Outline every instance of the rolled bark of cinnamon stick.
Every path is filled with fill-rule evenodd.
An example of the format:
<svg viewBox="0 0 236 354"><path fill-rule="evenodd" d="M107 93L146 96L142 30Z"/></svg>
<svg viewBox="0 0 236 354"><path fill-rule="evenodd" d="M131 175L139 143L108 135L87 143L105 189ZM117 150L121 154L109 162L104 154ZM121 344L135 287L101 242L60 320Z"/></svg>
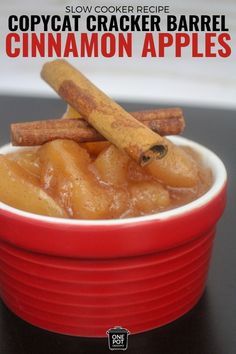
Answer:
<svg viewBox="0 0 236 354"><path fill-rule="evenodd" d="M73 140L79 143L85 142L102 141L107 140L93 128L85 121L81 119L58 119L56 120L34 121L35 122L17 123L11 124L11 141L13 146L34 146L41 145L47 142L57 139L68 139Z"/></svg>
<svg viewBox="0 0 236 354"><path fill-rule="evenodd" d="M89 125L87 121L83 119L74 119L63 119L45 120L22 123L17 123L11 124L11 141L14 146L30 146L41 145L47 142L57 139L68 139L73 140L79 143L86 142L93 142L106 140L102 135ZM182 110L178 108L172 108L168 109L159 109L140 112L131 112L131 114L152 130L163 136L164 135L175 135L179 134L183 131L185 124Z"/></svg>
<svg viewBox="0 0 236 354"><path fill-rule="evenodd" d="M42 78L69 104L77 111L102 135L120 149L124 151L132 158L142 165L145 165L150 162L155 158L163 158L167 152L168 145L164 138L152 131L142 123L138 121L89 81L85 76L64 60L55 60L44 65L41 74Z"/></svg>
<svg viewBox="0 0 236 354"><path fill-rule="evenodd" d="M172 135L179 134L183 131L185 127L185 123L182 108L177 107L169 108L155 109L133 112L129 112L133 117L142 122L149 121L158 121L159 126L158 130L152 129L161 135ZM65 113L62 118L65 119L79 119L83 118L75 109L68 105ZM166 133L166 129L168 129L169 133ZM157 122L153 125L156 126ZM163 129L163 134L162 132Z"/></svg>
<svg viewBox="0 0 236 354"><path fill-rule="evenodd" d="M185 122L182 109L178 107L158 109L145 110L143 111L129 112L133 117L140 121L147 126L152 130L162 136L169 135L177 135L183 132L185 126ZM82 119L83 117L75 110L70 106L68 106L66 111L62 118L69 119Z"/></svg>

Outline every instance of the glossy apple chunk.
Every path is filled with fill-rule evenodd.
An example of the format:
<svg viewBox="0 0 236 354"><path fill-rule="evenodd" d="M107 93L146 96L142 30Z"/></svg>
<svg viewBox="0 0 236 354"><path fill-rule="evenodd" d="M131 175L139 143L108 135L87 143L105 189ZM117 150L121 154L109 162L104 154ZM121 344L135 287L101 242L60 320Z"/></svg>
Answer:
<svg viewBox="0 0 236 354"><path fill-rule="evenodd" d="M9 159L14 161L27 171L33 175L37 177L39 177L40 173L40 168L38 154L38 148L28 148L26 149L20 149L15 152L8 154L7 156Z"/></svg>
<svg viewBox="0 0 236 354"><path fill-rule="evenodd" d="M118 186L121 185L125 185L127 181L127 173L128 163L130 159L126 154L113 145L111 145L101 152L97 158L94 163L99 175L101 180L109 184Z"/></svg>
<svg viewBox="0 0 236 354"><path fill-rule="evenodd" d="M159 160L155 160L145 167L146 171L158 179L158 180L166 185L173 187L178 187L183 188L196 186L199 181L199 175L198 177L199 168L198 164L194 160L191 155L180 147L176 146L170 142L168 144L168 151L165 157Z"/></svg>
<svg viewBox="0 0 236 354"><path fill-rule="evenodd" d="M41 166L41 182L45 189L50 191L55 198L59 197L63 205L74 218L93 219L105 218L109 216L109 212L112 201L112 197L107 189L99 184L92 172L88 169L91 162L88 152L73 141L65 140L55 140L55 141L45 144L39 151Z"/></svg>
<svg viewBox="0 0 236 354"><path fill-rule="evenodd" d="M66 217L67 215L65 211L42 189L39 185L38 179L31 174L26 172L27 171L15 162L1 155L0 156L0 200L5 203L16 208L34 213L39 214L57 217Z"/></svg>
<svg viewBox="0 0 236 354"><path fill-rule="evenodd" d="M138 213L145 214L160 211L166 208L170 205L170 198L169 193L161 184L156 181L144 181L140 182L133 183L130 187L131 195L133 204L135 209L137 209Z"/></svg>

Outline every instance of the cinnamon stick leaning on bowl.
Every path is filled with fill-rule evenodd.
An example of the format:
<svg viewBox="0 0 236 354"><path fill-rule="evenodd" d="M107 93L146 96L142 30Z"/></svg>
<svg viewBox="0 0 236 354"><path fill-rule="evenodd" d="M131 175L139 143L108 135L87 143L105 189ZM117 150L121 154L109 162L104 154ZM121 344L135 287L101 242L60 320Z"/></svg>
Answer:
<svg viewBox="0 0 236 354"><path fill-rule="evenodd" d="M68 139L73 140L79 143L102 141L106 140L103 135L102 135L89 125L87 121L78 117L79 119L60 119L36 121L23 123L17 123L11 124L11 141L14 146L30 146L41 145L47 142L57 139ZM157 109L139 112L131 112L130 114L145 125L162 136L165 135L177 135L181 133L185 127L185 123L182 111L180 108L170 108L166 109Z"/></svg>
<svg viewBox="0 0 236 354"><path fill-rule="evenodd" d="M165 156L168 149L168 145L165 139L158 134L153 132L146 126L138 121L94 85L79 71L64 60L55 60L44 65L41 74L42 78L69 104L77 111L102 135L120 149L124 151L141 165L145 165L155 159L161 158Z"/></svg>

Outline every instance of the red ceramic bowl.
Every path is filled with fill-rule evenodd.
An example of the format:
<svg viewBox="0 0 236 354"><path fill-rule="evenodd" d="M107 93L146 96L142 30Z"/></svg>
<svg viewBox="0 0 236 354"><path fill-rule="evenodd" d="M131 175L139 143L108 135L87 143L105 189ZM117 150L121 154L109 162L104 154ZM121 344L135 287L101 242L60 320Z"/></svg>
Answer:
<svg viewBox="0 0 236 354"><path fill-rule="evenodd" d="M202 155L204 162L211 168L214 178L213 186L204 196L184 206L168 211L148 216L115 220L95 221L60 219L42 216L24 212L0 203L0 288L2 300L18 316L36 326L52 331L70 335L100 337L106 336L107 330L115 326L121 326L133 333L143 332L166 324L183 315L195 305L204 291L217 221L223 213L226 196L226 172L223 164L215 154L202 146L180 137L171 137L173 142L191 147ZM6 145L0 150L3 154L13 149Z"/></svg>

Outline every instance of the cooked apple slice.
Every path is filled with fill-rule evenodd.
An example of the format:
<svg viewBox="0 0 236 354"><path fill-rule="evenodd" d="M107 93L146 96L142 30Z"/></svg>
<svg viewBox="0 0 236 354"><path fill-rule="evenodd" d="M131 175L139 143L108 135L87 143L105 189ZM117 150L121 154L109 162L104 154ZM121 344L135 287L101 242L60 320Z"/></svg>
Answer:
<svg viewBox="0 0 236 354"><path fill-rule="evenodd" d="M156 181L145 181L141 182L136 182L131 184L130 189L131 194L132 198L132 202L135 209L144 214L156 212L168 207L170 203L170 198L169 193L161 184Z"/></svg>
<svg viewBox="0 0 236 354"><path fill-rule="evenodd" d="M34 213L39 214L57 217L67 217L67 213L39 186L37 178L32 175L28 173L20 166L16 162L9 159L4 156L0 155L0 200L5 203L16 208Z"/></svg>
<svg viewBox="0 0 236 354"><path fill-rule="evenodd" d="M87 151L74 141L66 140L56 140L42 146L39 151L40 159L42 166L42 172L41 181L46 189L58 196L65 207L71 214L74 218L93 219L107 218L111 217L110 213L112 202L112 197L109 190L101 186L94 175L89 169L90 162L90 157Z"/></svg>
<svg viewBox="0 0 236 354"><path fill-rule="evenodd" d="M16 162L23 168L27 171L34 175L34 176L39 177L40 173L39 159L38 154L38 146L37 148L23 149L21 151L21 149L15 152L7 154L6 157Z"/></svg>
<svg viewBox="0 0 236 354"><path fill-rule="evenodd" d="M176 146L170 142L168 142L168 151L165 157L159 160L155 160L145 167L144 167L146 171L163 183L172 187L191 187L196 186L199 180L198 173L198 165L191 156L180 147Z"/></svg>
<svg viewBox="0 0 236 354"><path fill-rule="evenodd" d="M110 145L110 146L101 152L98 156L94 163L95 166L102 181L115 186L124 185L127 181L127 171L129 159L128 155L121 151L116 147L114 145Z"/></svg>

